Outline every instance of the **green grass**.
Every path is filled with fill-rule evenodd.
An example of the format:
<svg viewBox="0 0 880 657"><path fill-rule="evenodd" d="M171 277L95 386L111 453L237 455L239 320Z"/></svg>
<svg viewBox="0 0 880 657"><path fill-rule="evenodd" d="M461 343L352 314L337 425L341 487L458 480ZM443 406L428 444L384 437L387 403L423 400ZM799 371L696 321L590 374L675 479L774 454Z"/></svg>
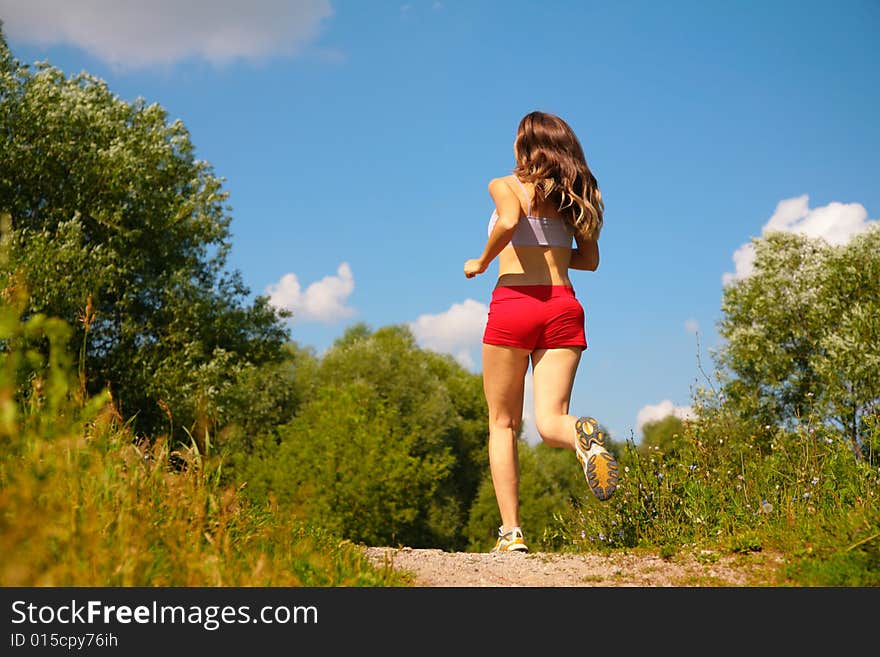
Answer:
<svg viewBox="0 0 880 657"><path fill-rule="evenodd" d="M849 441L809 418L791 430L778 429L769 444L759 444L749 430L718 411L687 424L667 453L657 448L643 450L628 442L620 458L621 482L614 497L603 504L584 496L565 520L568 550L603 551L648 547L665 557L684 550L696 551L706 548L730 554L749 555L766 551L784 555L783 565L768 577L768 583L791 586L878 586L880 577L880 468L868 459L855 456Z"/></svg>
<svg viewBox="0 0 880 657"><path fill-rule="evenodd" d="M258 508L245 500L240 486L221 486L222 461L195 448L172 449L161 436L149 441L135 438L106 395L84 399L71 363L63 349L69 333L64 323L38 316L21 321L6 290L0 309L0 555L0 586L405 586L409 582L389 569L371 567L358 548L269 504Z"/></svg>
<svg viewBox="0 0 880 657"><path fill-rule="evenodd" d="M406 582L391 571L372 568L356 547L275 509L250 507L236 488L220 488L216 483L220 463L201 458L193 449L174 454L187 464L181 469L169 467L171 453L162 440L138 446L124 428L115 427L112 418L101 416L90 426L88 435L55 436L51 441L28 435L14 447L14 457L2 456L3 481L0 490L0 586L397 586Z"/></svg>

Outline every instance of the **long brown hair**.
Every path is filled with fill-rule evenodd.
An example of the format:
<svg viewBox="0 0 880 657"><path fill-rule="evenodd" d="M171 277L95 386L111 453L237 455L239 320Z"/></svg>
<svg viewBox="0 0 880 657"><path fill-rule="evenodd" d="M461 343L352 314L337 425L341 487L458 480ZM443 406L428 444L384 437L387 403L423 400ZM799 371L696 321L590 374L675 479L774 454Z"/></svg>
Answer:
<svg viewBox="0 0 880 657"><path fill-rule="evenodd" d="M581 144L569 124L556 115L538 111L533 111L523 117L519 124L515 143L517 165L513 172L521 181L534 183L536 200L553 202L561 214L580 234L588 236L597 235L603 224L604 205L597 181L587 164Z"/></svg>

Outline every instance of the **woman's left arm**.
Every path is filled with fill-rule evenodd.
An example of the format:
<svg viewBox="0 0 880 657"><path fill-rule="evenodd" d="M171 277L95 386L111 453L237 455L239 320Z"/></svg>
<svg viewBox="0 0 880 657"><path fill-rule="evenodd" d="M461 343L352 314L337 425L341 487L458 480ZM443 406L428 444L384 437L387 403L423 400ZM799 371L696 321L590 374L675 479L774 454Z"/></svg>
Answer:
<svg viewBox="0 0 880 657"><path fill-rule="evenodd" d="M598 268L599 262L599 249L598 245L599 231L597 230L592 236L588 237L577 234L575 237L577 247L572 249L572 255L569 265L569 269L594 271Z"/></svg>

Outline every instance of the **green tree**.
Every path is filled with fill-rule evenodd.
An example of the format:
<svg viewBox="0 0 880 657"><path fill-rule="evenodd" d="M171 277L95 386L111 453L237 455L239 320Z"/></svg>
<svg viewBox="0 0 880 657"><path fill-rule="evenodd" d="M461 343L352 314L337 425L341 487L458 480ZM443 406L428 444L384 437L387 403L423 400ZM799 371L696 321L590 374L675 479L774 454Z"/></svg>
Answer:
<svg viewBox="0 0 880 657"><path fill-rule="evenodd" d="M313 366L299 366L296 384L303 405L295 418L279 431L280 445L267 444L258 457L246 466L248 486L254 496L274 495L294 510L342 531L347 538L367 541L382 540L449 549L463 549L469 511L487 463L487 419L480 377L465 370L450 357L419 348L406 326L388 326L374 332L361 323L350 327ZM357 489L369 493L379 515L359 511L358 520L348 516L349 496ZM315 464L335 463L341 459L362 469L362 474L342 477ZM369 459L357 454L362 449L373 450ZM348 431L355 431L360 442L353 444ZM347 481L352 477L359 482L354 488ZM393 514L389 500L396 500ZM367 504L366 497L354 506Z"/></svg>
<svg viewBox="0 0 880 657"><path fill-rule="evenodd" d="M875 224L871 229L857 236L844 246L829 251L823 284L828 299L827 318L829 329L822 334L818 349L813 359L813 366L822 383L831 415L856 446L863 446L866 438L874 434L873 428L880 413L880 225Z"/></svg>
<svg viewBox="0 0 880 657"><path fill-rule="evenodd" d="M287 333L282 317L263 296L247 303L248 292L239 273L228 271L230 211L221 181L206 161L198 159L184 123L170 120L162 106L139 99L129 103L113 94L104 81L84 73L69 78L46 62L27 67L14 60L0 31L0 212L12 216L11 257L0 277L0 288L23 284L30 294L27 314L48 313L76 326L72 347L85 346L85 375L89 394L109 387L123 415L135 417L136 428L148 432L186 428L233 423L242 419L225 403L252 368L284 362ZM279 389L279 398L289 398L289 393Z"/></svg>
<svg viewBox="0 0 880 657"><path fill-rule="evenodd" d="M364 381L324 385L292 422L281 430L282 442L274 457L270 486L278 501L300 517L313 520L339 536L372 545L399 545L424 546L426 539L425 519L430 512L436 487L447 477L453 458L448 452L426 451L419 448L420 436L412 431L402 419L397 408Z"/></svg>
<svg viewBox="0 0 880 657"><path fill-rule="evenodd" d="M776 425L790 426L811 417L818 421L827 421L848 436L858 453L867 430L866 421L878 413L880 402L880 226L874 225L845 245L835 246L799 235L775 232L755 241L755 273L724 288L720 333L725 342L715 353L720 366L725 404L754 426L766 427L768 438Z"/></svg>

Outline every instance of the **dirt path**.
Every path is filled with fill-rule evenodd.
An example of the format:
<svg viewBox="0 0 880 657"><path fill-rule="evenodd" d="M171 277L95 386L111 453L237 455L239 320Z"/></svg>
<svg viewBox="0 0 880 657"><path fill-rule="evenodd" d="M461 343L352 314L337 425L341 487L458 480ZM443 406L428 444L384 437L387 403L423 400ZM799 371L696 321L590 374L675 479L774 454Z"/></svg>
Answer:
<svg viewBox="0 0 880 657"><path fill-rule="evenodd" d="M364 550L373 564L412 574L414 586L429 587L488 587L511 586L538 587L703 587L708 586L735 587L772 585L773 572L783 561L782 555L762 553L727 555L706 551L664 559L656 555L631 553L610 555L541 553L454 553L433 549L370 547Z"/></svg>

